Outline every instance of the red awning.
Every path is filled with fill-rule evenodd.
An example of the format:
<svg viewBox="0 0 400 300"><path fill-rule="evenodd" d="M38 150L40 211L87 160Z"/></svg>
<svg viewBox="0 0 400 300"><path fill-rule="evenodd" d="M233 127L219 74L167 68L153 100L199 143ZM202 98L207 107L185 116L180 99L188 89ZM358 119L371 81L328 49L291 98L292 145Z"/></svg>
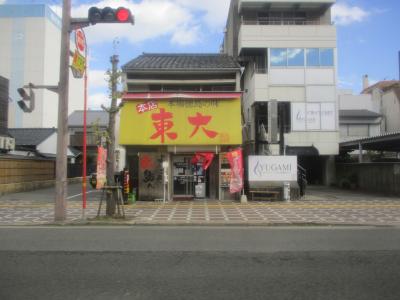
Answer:
<svg viewBox="0 0 400 300"><path fill-rule="evenodd" d="M160 99L174 99L178 98L183 99L200 99L198 100L205 99L235 99L240 98L242 94L241 92L221 93L205 93L201 92L195 93L176 93L154 92L148 93L126 93L121 97L125 101L133 100Z"/></svg>

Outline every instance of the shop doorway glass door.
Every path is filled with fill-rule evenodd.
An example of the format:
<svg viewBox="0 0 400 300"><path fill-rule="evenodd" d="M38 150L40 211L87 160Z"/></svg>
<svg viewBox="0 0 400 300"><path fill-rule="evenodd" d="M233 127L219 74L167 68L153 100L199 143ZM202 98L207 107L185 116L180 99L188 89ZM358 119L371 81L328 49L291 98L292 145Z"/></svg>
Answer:
<svg viewBox="0 0 400 300"><path fill-rule="evenodd" d="M206 173L200 164L194 165L191 162L192 156L173 156L173 192L174 196L185 196L193 198L206 198Z"/></svg>

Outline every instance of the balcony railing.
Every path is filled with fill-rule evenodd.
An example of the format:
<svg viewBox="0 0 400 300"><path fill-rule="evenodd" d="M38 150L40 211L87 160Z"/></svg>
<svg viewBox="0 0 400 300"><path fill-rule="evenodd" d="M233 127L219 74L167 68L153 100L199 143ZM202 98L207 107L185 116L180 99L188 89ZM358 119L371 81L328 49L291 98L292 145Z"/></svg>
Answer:
<svg viewBox="0 0 400 300"><path fill-rule="evenodd" d="M74 134L70 136L70 146L75 147L82 147L83 145L83 134L77 133L79 134ZM97 144L97 140L95 136L95 135L88 133L87 136L87 146L96 146Z"/></svg>
<svg viewBox="0 0 400 300"><path fill-rule="evenodd" d="M309 20L302 18L269 18L247 19L243 19L242 17L242 25L321 25L321 24L320 20Z"/></svg>

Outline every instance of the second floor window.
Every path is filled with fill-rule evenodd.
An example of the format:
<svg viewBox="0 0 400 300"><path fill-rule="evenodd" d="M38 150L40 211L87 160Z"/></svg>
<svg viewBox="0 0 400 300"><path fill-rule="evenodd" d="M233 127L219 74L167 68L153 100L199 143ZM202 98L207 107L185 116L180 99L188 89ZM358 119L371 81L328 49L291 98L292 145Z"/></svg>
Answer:
<svg viewBox="0 0 400 300"><path fill-rule="evenodd" d="M303 66L312 67L334 67L334 48L309 48L305 49L301 48L270 48L271 66L274 67L305 67Z"/></svg>
<svg viewBox="0 0 400 300"><path fill-rule="evenodd" d="M333 66L334 64L334 53L332 48L309 48L311 49L306 49L307 66Z"/></svg>

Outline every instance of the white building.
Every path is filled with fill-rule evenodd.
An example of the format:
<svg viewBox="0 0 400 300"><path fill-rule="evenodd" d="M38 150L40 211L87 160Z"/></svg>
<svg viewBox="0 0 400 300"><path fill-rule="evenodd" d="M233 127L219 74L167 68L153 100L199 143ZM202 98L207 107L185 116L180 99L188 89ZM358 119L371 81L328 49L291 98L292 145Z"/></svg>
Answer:
<svg viewBox="0 0 400 300"><path fill-rule="evenodd" d="M362 94L365 95L371 96L374 103L379 107L379 111L382 115L384 119L382 126L382 131L387 133L400 132L400 81L396 80L390 80L388 81L382 81L378 82L374 85L368 86L368 81L364 88Z"/></svg>
<svg viewBox="0 0 400 300"><path fill-rule="evenodd" d="M336 29L331 20L331 7L336 0L232 0L229 13L223 47L223 51L238 58L244 68L242 77L243 97L243 114L246 126L244 136L247 141L248 153L262 154L266 152L274 155L284 152L298 156L299 165L306 168L309 182L331 184L334 180L334 163L333 156L338 154L339 131L338 126L338 108L336 88L337 82L337 54ZM284 139L277 139L280 128L285 132Z"/></svg>
<svg viewBox="0 0 400 300"><path fill-rule="evenodd" d="M37 85L57 85L59 80L59 69L61 37L61 19L46 5L29 4L31 5L0 5L0 75L10 80L10 97L13 101L9 105L8 128L36 128L57 127L58 103L58 95L47 90L35 90L36 101L33 113L24 113L16 103L20 98L17 89L31 82ZM71 74L69 88L69 113L83 109L83 79L74 79ZM70 47L75 47L72 42Z"/></svg>
<svg viewBox="0 0 400 300"><path fill-rule="evenodd" d="M351 90L338 90L339 106L340 139L340 142L368 137L377 136L381 134L381 127L383 124L383 119L378 101L373 101L372 96L369 94L354 95Z"/></svg>

